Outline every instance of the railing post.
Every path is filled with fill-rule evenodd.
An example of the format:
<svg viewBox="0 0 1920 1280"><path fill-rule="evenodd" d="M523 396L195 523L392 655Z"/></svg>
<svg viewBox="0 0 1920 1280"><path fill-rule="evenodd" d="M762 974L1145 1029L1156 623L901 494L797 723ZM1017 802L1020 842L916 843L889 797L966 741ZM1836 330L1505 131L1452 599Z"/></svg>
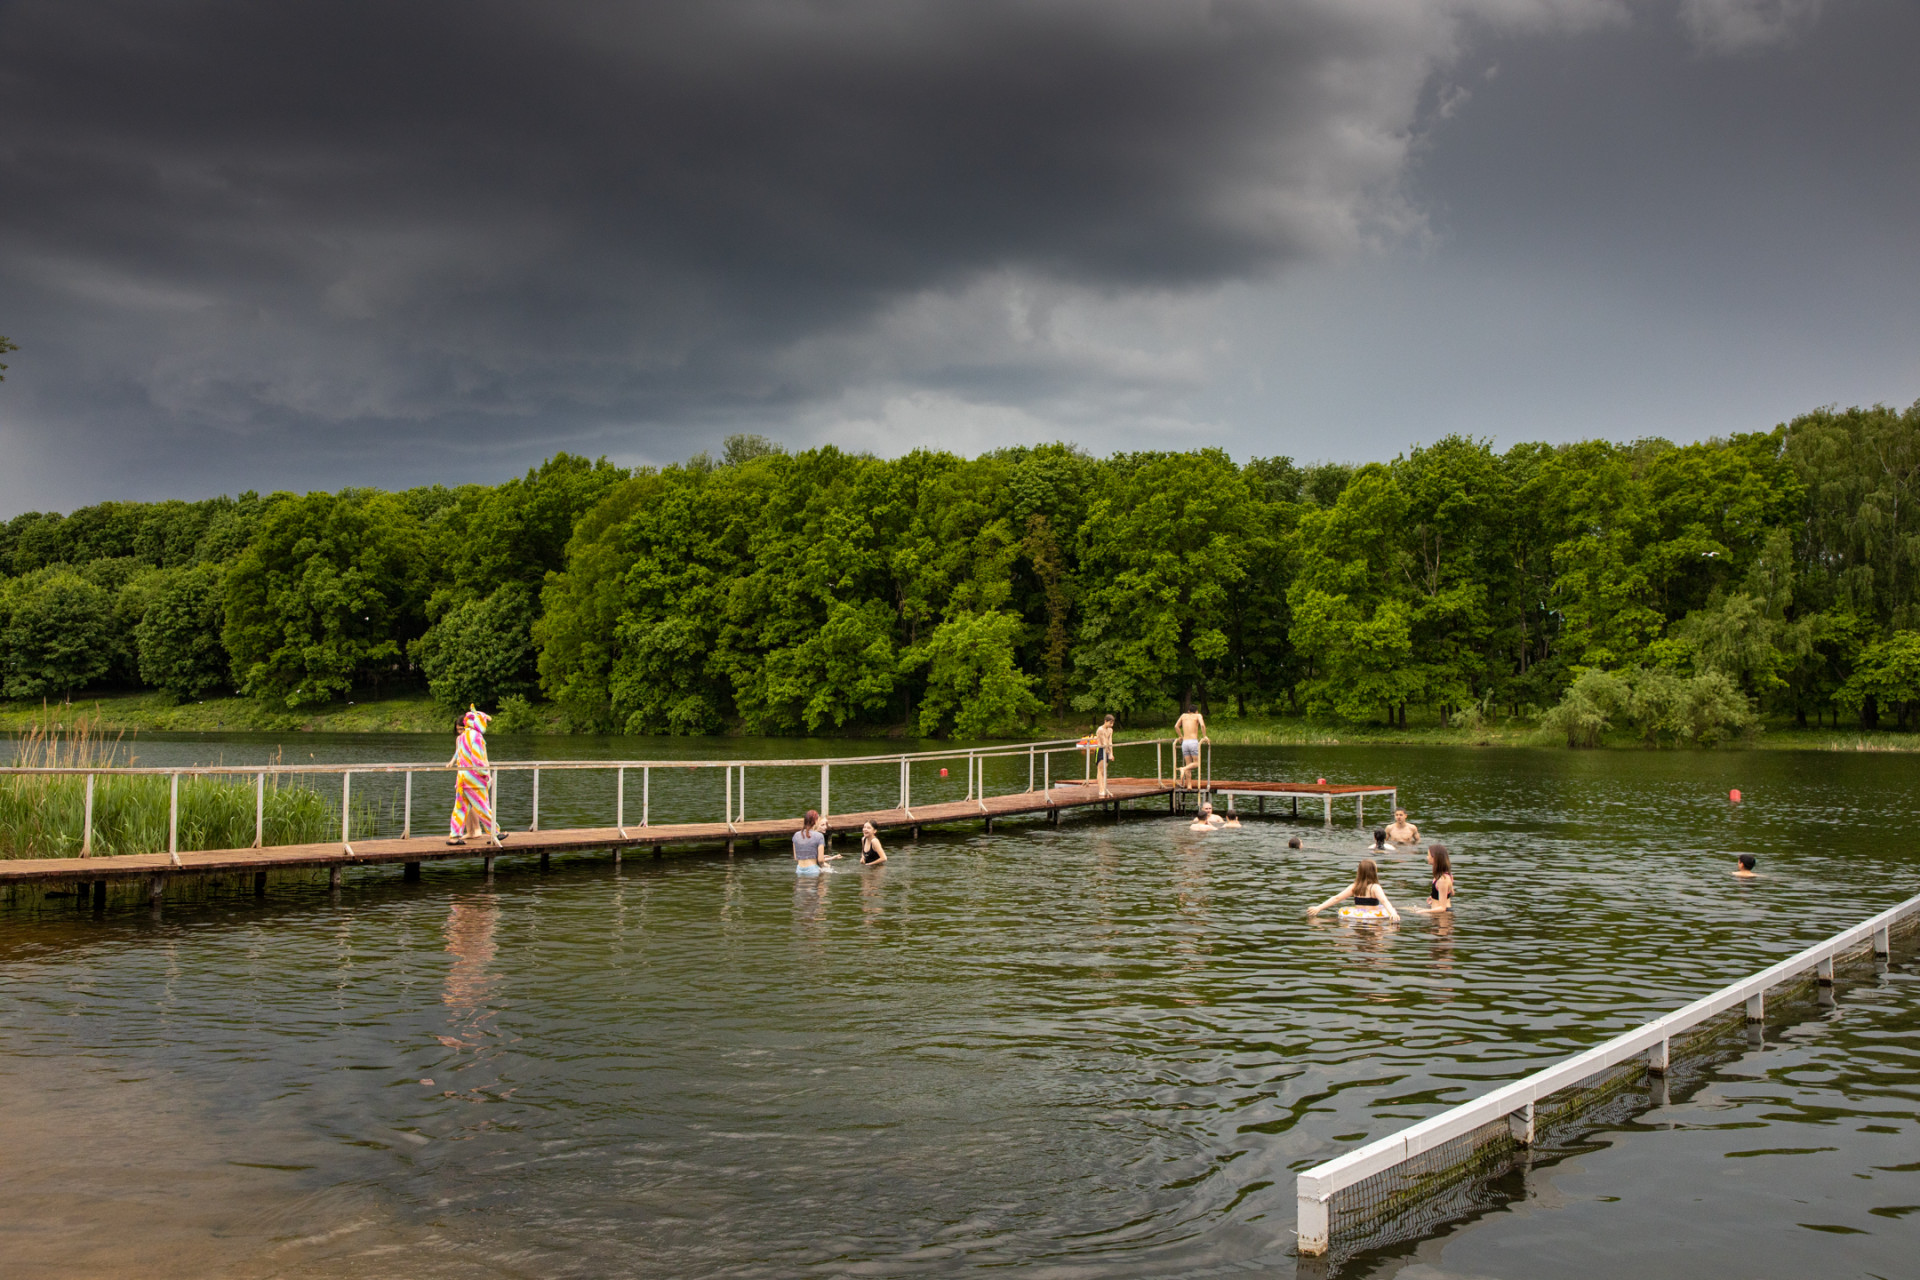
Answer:
<svg viewBox="0 0 1920 1280"><path fill-rule="evenodd" d="M1030 794L1034 787L1035 776L1034 759L1034 749L1031 745L1029 748L1029 774L1028 791Z"/></svg>
<svg viewBox="0 0 1920 1280"><path fill-rule="evenodd" d="M624 767L616 768L616 828L624 837Z"/></svg>
<svg viewBox="0 0 1920 1280"><path fill-rule="evenodd" d="M350 845L350 792L351 770L343 770L341 836L342 845Z"/></svg>
<svg viewBox="0 0 1920 1280"><path fill-rule="evenodd" d="M533 770L532 781L532 813L530 831L537 832L539 828L540 780L540 768L536 765Z"/></svg>
<svg viewBox="0 0 1920 1280"><path fill-rule="evenodd" d="M1665 1075L1670 1069L1670 1040L1664 1037L1659 1043L1648 1050L1647 1070L1650 1074Z"/></svg>
<svg viewBox="0 0 1920 1280"><path fill-rule="evenodd" d="M1327 1200L1302 1189L1297 1191L1296 1249L1302 1256L1319 1256L1325 1254L1328 1248L1330 1231L1330 1214Z"/></svg>
<svg viewBox="0 0 1920 1280"><path fill-rule="evenodd" d="M1043 796L1050 804L1050 751L1042 751L1043 775Z"/></svg>
<svg viewBox="0 0 1920 1280"><path fill-rule="evenodd" d="M266 773L263 769L256 775L256 829L254 847L259 848L264 847L264 784Z"/></svg>
<svg viewBox="0 0 1920 1280"><path fill-rule="evenodd" d="M1765 999L1764 992L1758 992L1747 998L1745 1010L1747 1023L1759 1023L1764 1022Z"/></svg>
<svg viewBox="0 0 1920 1280"><path fill-rule="evenodd" d="M1531 1147L1535 1144L1535 1103L1529 1102L1518 1111L1509 1114L1508 1119L1513 1140L1519 1145Z"/></svg>
<svg viewBox="0 0 1920 1280"><path fill-rule="evenodd" d="M1164 785L1164 773L1162 761L1162 744L1157 739L1154 744L1156 752L1156 785Z"/></svg>
<svg viewBox="0 0 1920 1280"><path fill-rule="evenodd" d="M650 766L643 766L643 807L642 828L650 827Z"/></svg>
<svg viewBox="0 0 1920 1280"><path fill-rule="evenodd" d="M733 796L732 765L723 766L724 783L726 796L725 803L725 823L730 832L733 828Z"/></svg>
<svg viewBox="0 0 1920 1280"><path fill-rule="evenodd" d="M1364 814L1364 794L1356 794L1356 821L1358 827L1364 829L1365 825Z"/></svg>
<svg viewBox="0 0 1920 1280"><path fill-rule="evenodd" d="M173 864L179 865L178 848L178 821L179 773L172 773L170 781L170 793L168 851Z"/></svg>
<svg viewBox="0 0 1920 1280"><path fill-rule="evenodd" d="M746 765L743 763L738 766L738 820L743 824L747 821L745 809L745 773Z"/></svg>
<svg viewBox="0 0 1920 1280"><path fill-rule="evenodd" d="M1874 932L1873 939L1873 951L1876 956L1883 957L1890 956L1890 929L1884 926Z"/></svg>
<svg viewBox="0 0 1920 1280"><path fill-rule="evenodd" d="M1816 970L1817 983L1822 986L1832 986L1834 982L1834 958L1830 955L1817 963Z"/></svg>
<svg viewBox="0 0 1920 1280"><path fill-rule="evenodd" d="M409 770L404 773L403 833L402 839L410 838L411 830L411 811L413 791L413 771Z"/></svg>
<svg viewBox="0 0 1920 1280"><path fill-rule="evenodd" d="M81 857L91 856L92 848L91 839L93 831L93 818L96 775L90 772L86 779L84 811L83 841L81 851Z"/></svg>
<svg viewBox="0 0 1920 1280"><path fill-rule="evenodd" d="M819 810L822 819L826 818L830 812L830 765L824 764L821 767L821 788Z"/></svg>

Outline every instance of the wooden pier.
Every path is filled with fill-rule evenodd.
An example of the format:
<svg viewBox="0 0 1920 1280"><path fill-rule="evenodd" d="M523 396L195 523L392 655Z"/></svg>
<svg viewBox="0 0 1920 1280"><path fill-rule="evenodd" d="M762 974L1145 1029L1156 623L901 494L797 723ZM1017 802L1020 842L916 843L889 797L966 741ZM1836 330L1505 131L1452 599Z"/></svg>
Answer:
<svg viewBox="0 0 1920 1280"><path fill-rule="evenodd" d="M1217 781L1203 774L1197 782L1177 786L1170 778L1111 778L1102 797L1093 778L1054 780L1052 756L1085 754L1079 743L1035 743L1016 746L815 762L498 762L494 774L532 773L533 827L451 845L440 836L355 839L326 842L207 850L177 849L175 818L169 817L169 849L139 854L0 859L0 886L76 884L102 905L109 882L142 881L157 905L175 876L252 876L256 892L264 892L269 872L328 870L331 884L338 888L348 867L402 865L406 879L417 878L426 861L481 860L489 876L498 857L538 857L544 869L553 854L606 850L618 863L626 851L639 849L659 858L667 848L735 850L772 842L783 849L799 825L797 817L745 820L745 768L820 767L823 825L830 837L857 836L864 823L894 833L978 821L990 832L997 821L1026 817L1057 823L1064 812L1105 810L1118 818L1127 804L1164 799L1171 814L1214 795L1227 795L1229 807L1246 798L1290 797L1297 818L1299 796L1320 798L1330 825L1333 798L1397 795L1393 788L1341 784ZM625 771L668 768L725 769L725 821L650 824L643 785L641 824L625 824ZM620 773L614 825L540 829L539 778L541 769L611 769ZM411 772L447 772L447 766L356 765L217 767L175 769L0 768L0 774L87 774L90 824L94 774L170 773L176 806L181 775L211 773L254 775L257 805L268 773L340 772L344 815L353 774L408 773L406 795L411 806ZM901 803L892 808L846 813L828 813L830 766L898 765ZM968 798L913 805L910 769L944 760L966 761ZM1027 760L1027 790L987 795L985 761L1023 757ZM1153 747L1158 771L1161 741L1118 743L1120 749Z"/></svg>

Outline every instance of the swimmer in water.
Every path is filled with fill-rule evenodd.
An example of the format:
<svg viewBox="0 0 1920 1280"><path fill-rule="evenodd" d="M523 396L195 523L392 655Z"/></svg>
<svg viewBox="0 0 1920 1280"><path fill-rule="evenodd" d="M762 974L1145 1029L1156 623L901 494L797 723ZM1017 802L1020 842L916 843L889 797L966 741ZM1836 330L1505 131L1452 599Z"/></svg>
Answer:
<svg viewBox="0 0 1920 1280"><path fill-rule="evenodd" d="M1405 809L1395 809L1394 822L1386 828L1385 836L1392 844L1405 846L1417 844L1420 838L1418 827L1410 822Z"/></svg>
<svg viewBox="0 0 1920 1280"><path fill-rule="evenodd" d="M1299 850L1303 848L1303 843L1299 836L1293 836L1288 839L1287 846L1290 850Z"/></svg>
<svg viewBox="0 0 1920 1280"><path fill-rule="evenodd" d="M1382 828L1376 828L1373 833L1373 851L1377 853L1395 852L1394 846L1388 843L1388 836L1386 830Z"/></svg>
<svg viewBox="0 0 1920 1280"><path fill-rule="evenodd" d="M1214 830L1226 825L1225 821L1215 814L1210 803L1203 803L1190 826L1189 830L1206 832Z"/></svg>
<svg viewBox="0 0 1920 1280"><path fill-rule="evenodd" d="M1438 914L1451 911L1454 883L1450 862L1450 854L1445 845L1437 843L1428 846L1427 857L1431 873L1429 893L1424 911L1429 914Z"/></svg>
<svg viewBox="0 0 1920 1280"><path fill-rule="evenodd" d="M1401 917L1391 903L1379 879L1377 866L1371 858L1360 860L1355 879L1352 884L1317 906L1307 909L1310 917L1351 898L1352 907L1342 913L1363 919L1377 918L1398 921Z"/></svg>
<svg viewBox="0 0 1920 1280"><path fill-rule="evenodd" d="M1238 819L1237 814L1230 810L1221 824L1222 829L1240 829L1242 825L1241 821Z"/></svg>
<svg viewBox="0 0 1920 1280"><path fill-rule="evenodd" d="M861 862L863 866L881 864L887 862L887 855L872 823L863 824L861 842Z"/></svg>
<svg viewBox="0 0 1920 1280"><path fill-rule="evenodd" d="M1732 873L1735 878L1758 878L1754 869L1757 862L1755 855L1749 854L1740 854L1737 858L1736 870Z"/></svg>
<svg viewBox="0 0 1920 1280"><path fill-rule="evenodd" d="M820 825L820 817L817 811L809 809L804 815L801 826L792 837L793 853L797 874L818 874L832 870L828 864L839 856L826 853L826 836Z"/></svg>

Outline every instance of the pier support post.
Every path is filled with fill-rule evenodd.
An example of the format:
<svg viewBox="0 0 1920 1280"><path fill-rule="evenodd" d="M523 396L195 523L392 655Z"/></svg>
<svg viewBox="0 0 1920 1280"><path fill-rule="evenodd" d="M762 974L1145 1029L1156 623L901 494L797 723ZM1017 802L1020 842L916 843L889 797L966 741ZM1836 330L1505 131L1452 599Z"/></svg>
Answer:
<svg viewBox="0 0 1920 1280"><path fill-rule="evenodd" d="M1831 987L1834 982L1834 959L1830 956L1818 962L1816 969L1816 978L1819 985L1825 987Z"/></svg>
<svg viewBox="0 0 1920 1280"><path fill-rule="evenodd" d="M267 875L265 871L255 872L253 888L255 898L264 898L266 894L267 882Z"/></svg>
<svg viewBox="0 0 1920 1280"><path fill-rule="evenodd" d="M417 862L408 862L403 865L403 880L407 882L415 882L421 879L421 864Z"/></svg>
<svg viewBox="0 0 1920 1280"><path fill-rule="evenodd" d="M1765 998L1764 993L1756 993L1747 999L1745 1009L1746 1022L1751 1023L1763 1023L1765 1016Z"/></svg>
<svg viewBox="0 0 1920 1280"><path fill-rule="evenodd" d="M494 878L495 856L489 852L484 859L484 874L487 882L491 882Z"/></svg>
<svg viewBox="0 0 1920 1280"><path fill-rule="evenodd" d="M1324 805L1324 825L1331 827L1332 823L1332 797L1330 793L1323 797Z"/></svg>
<svg viewBox="0 0 1920 1280"><path fill-rule="evenodd" d="M541 872L546 874L550 869L550 852L543 851L540 856L540 862L539 867Z"/></svg>
<svg viewBox="0 0 1920 1280"><path fill-rule="evenodd" d="M93 909L97 911L103 911L106 904L107 885L105 880L97 880L92 883L91 897Z"/></svg>
<svg viewBox="0 0 1920 1280"><path fill-rule="evenodd" d="M1521 1110L1509 1114L1508 1119L1513 1140L1519 1145L1529 1147L1534 1146L1535 1136L1535 1105L1529 1101Z"/></svg>
<svg viewBox="0 0 1920 1280"><path fill-rule="evenodd" d="M655 860L659 860L663 858L663 847L659 844L652 845L652 856Z"/></svg>
<svg viewBox="0 0 1920 1280"><path fill-rule="evenodd" d="M921 827L917 824L911 827L911 839L916 842L919 841L921 834Z"/></svg>
<svg viewBox="0 0 1920 1280"><path fill-rule="evenodd" d="M1890 929L1884 926L1874 932L1873 939L1873 952L1876 957L1890 957Z"/></svg>
<svg viewBox="0 0 1920 1280"><path fill-rule="evenodd" d="M1365 825L1364 812L1364 794L1360 794L1356 796L1356 825L1364 830Z"/></svg>
<svg viewBox="0 0 1920 1280"><path fill-rule="evenodd" d="M984 832L990 834L993 830L993 817L990 815L984 818L983 826Z"/></svg>
<svg viewBox="0 0 1920 1280"><path fill-rule="evenodd" d="M167 876L163 873L155 873L149 877L149 882L148 886L150 902L157 910L164 899L167 883Z"/></svg>
<svg viewBox="0 0 1920 1280"><path fill-rule="evenodd" d="M1670 1041L1663 1038L1659 1043L1648 1050L1647 1061L1647 1070L1650 1075L1664 1076L1670 1069Z"/></svg>
<svg viewBox="0 0 1920 1280"><path fill-rule="evenodd" d="M613 859L614 865L619 866L622 864L623 849L619 846L615 846Z"/></svg>
<svg viewBox="0 0 1920 1280"><path fill-rule="evenodd" d="M335 864L329 868L329 887L331 891L337 891L341 888L343 880L343 871L341 866Z"/></svg>
<svg viewBox="0 0 1920 1280"><path fill-rule="evenodd" d="M1330 1233L1330 1216L1328 1203L1325 1199L1301 1193L1297 1199L1296 1220L1296 1247L1302 1256L1317 1257L1327 1252Z"/></svg>

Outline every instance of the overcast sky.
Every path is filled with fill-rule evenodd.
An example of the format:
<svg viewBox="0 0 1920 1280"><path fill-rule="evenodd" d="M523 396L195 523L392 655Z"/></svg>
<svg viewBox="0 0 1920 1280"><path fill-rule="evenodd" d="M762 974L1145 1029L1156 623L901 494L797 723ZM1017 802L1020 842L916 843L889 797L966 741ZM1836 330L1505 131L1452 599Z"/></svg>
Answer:
<svg viewBox="0 0 1920 1280"><path fill-rule="evenodd" d="M0 331L19 344L0 390L0 515L123 497L498 480L561 448L631 463L679 460L737 430L887 453L1068 439L1095 451L1215 443L1235 454L1382 460L1453 431L1516 442L1760 430L1815 406L1920 399L1920 6L1909 0L693 0L683 3L467 0L0 0Z"/></svg>

